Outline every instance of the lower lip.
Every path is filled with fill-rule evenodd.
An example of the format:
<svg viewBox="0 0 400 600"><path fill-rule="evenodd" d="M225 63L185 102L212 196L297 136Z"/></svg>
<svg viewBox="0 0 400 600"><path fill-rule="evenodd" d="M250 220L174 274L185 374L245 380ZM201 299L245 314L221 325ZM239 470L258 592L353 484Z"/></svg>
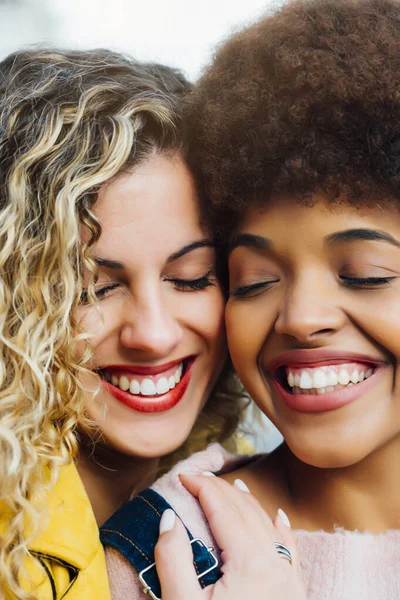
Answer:
<svg viewBox="0 0 400 600"><path fill-rule="evenodd" d="M164 412L171 409L180 402L188 386L190 379L194 360L188 366L180 382L175 385L175 387L168 392L160 396L148 396L134 395L122 390L111 384L104 379L101 380L103 387L118 401L136 411L144 413L155 413Z"/></svg>
<svg viewBox="0 0 400 600"><path fill-rule="evenodd" d="M275 379L273 379L273 384L279 395L287 406L293 410L305 413L319 413L337 409L347 405L358 399L366 393L375 385L377 379L385 368L376 368L375 372L367 379L360 383L338 390L321 395L307 394L291 394Z"/></svg>

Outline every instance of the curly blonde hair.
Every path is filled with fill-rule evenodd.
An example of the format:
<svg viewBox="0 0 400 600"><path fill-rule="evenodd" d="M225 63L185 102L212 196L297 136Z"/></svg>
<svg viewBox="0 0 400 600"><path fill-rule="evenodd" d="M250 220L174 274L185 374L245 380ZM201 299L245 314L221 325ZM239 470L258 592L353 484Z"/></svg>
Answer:
<svg viewBox="0 0 400 600"><path fill-rule="evenodd" d="M83 390L79 382L90 354L89 342L83 356L76 358L76 341L87 338L73 318L82 291L81 278L82 265L89 267L96 281L96 266L90 256L90 248L100 235L100 227L92 211L100 187L107 181L142 161L153 152L175 153L182 150L181 127L182 90L173 92L165 73L159 78L156 65L143 65L121 55L105 50L81 52L37 49L13 54L0 63L0 456L0 504L2 512L8 515L7 527L0 540L0 598L31 599L32 595L22 589L19 578L21 566L29 554L29 544L46 517L40 509L42 495L57 479L60 467L68 463L77 453L76 426L84 413ZM226 437L237 425L240 408L234 397L224 395L225 378L214 395L222 401L210 400L204 412L210 416L193 437L199 441L191 445L191 450L198 449L208 440ZM90 230L91 240L84 245L81 240L80 229L82 224ZM88 296L95 302L93 290Z"/></svg>

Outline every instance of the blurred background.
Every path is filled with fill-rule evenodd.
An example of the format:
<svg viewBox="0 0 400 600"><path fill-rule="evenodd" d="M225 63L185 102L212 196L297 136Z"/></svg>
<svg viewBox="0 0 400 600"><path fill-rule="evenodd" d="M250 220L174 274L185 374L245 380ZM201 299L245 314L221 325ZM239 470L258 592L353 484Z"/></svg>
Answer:
<svg viewBox="0 0 400 600"><path fill-rule="evenodd" d="M231 33L256 19L266 11L279 5L283 0L74 0L0 0L0 59L20 48L35 44L48 44L72 48L87 48L102 47L128 53L140 60L160 62L182 69L188 78L195 81L211 57L215 47ZM259 451L267 451L276 446L281 437L274 427L251 407L247 421L248 437Z"/></svg>
<svg viewBox="0 0 400 600"><path fill-rule="evenodd" d="M76 48L105 47L129 53L139 59L163 62L182 69L191 80L197 79L203 65L208 61L215 45L231 32L261 15L273 2L265 0L38 0L0 0L0 58L22 46L43 42ZM280 0L274 0L275 5Z"/></svg>

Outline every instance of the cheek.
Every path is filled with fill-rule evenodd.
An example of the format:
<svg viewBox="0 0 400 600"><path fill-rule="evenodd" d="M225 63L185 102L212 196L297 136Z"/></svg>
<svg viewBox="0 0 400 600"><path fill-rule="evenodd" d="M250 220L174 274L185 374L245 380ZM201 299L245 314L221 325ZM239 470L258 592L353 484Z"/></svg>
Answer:
<svg viewBox="0 0 400 600"><path fill-rule="evenodd" d="M82 330L88 333L96 335L99 331L101 327L102 323L102 314L99 309L91 306L83 306L79 307L75 313L75 317L78 323Z"/></svg>
<svg viewBox="0 0 400 600"><path fill-rule="evenodd" d="M273 327L275 310L264 300L257 298L250 302L243 301L229 300L226 309L226 326L229 350L236 370L244 383L243 378L246 379L246 373L250 372L254 369L258 369L257 360L266 340L270 334Z"/></svg>
<svg viewBox="0 0 400 600"><path fill-rule="evenodd" d="M180 305L177 314L183 316L182 324L189 329L194 331L211 345L225 344L225 330L224 319L225 301L222 291L218 288L213 288L202 293L194 293L182 294L180 301Z"/></svg>
<svg viewBox="0 0 400 600"><path fill-rule="evenodd" d="M382 294L370 295L362 302L353 303L349 308L347 313L351 321L378 346L384 351L388 352L394 356L396 361L400 362L400 294L394 291L384 295Z"/></svg>
<svg viewBox="0 0 400 600"><path fill-rule="evenodd" d="M109 301L106 306L97 307L87 306L83 306L78 308L75 314L78 323L84 333L90 334L89 341L94 355L96 352L96 348L110 335L112 331L117 330L118 326L118 310L122 310ZM76 345L78 356L85 350L86 346L83 341L78 341Z"/></svg>

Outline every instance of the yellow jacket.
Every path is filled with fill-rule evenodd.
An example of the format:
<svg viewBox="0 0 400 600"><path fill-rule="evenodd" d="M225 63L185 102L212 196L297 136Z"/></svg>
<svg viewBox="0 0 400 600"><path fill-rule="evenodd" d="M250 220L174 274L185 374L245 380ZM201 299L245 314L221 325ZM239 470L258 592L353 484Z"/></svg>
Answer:
<svg viewBox="0 0 400 600"><path fill-rule="evenodd" d="M27 566L27 573L21 577L23 587L36 595L38 600L111 600L103 549L99 540L99 532L91 506L82 482L74 465L71 464L61 469L58 481L48 493L48 525L29 547L34 556ZM7 525L6 513L0 510L0 533Z"/></svg>

